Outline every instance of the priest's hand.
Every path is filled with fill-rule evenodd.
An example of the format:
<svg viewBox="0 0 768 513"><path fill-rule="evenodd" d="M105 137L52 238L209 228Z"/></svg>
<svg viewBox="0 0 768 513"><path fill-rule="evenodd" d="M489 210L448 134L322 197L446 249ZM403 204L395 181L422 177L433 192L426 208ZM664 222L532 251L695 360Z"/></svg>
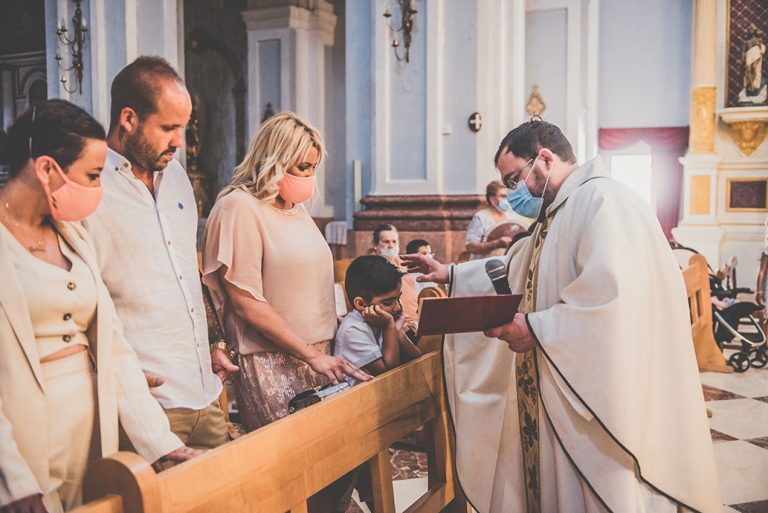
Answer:
<svg viewBox="0 0 768 513"><path fill-rule="evenodd" d="M430 282L444 284L449 282L449 267L437 261L434 258L416 253L414 254L399 255L402 262L407 268L409 273L414 273L419 272L424 274L416 279L417 282Z"/></svg>
<svg viewBox="0 0 768 513"><path fill-rule="evenodd" d="M536 342L531 333L526 322L524 314L516 313L512 321L501 326L484 331L485 336L491 338L497 338L504 341L508 344L510 350L521 353L535 348Z"/></svg>

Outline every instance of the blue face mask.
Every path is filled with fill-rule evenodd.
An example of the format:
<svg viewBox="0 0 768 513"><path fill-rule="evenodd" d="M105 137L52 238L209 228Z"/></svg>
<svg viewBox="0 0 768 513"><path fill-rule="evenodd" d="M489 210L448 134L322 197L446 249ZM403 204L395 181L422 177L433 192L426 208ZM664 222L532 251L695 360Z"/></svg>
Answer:
<svg viewBox="0 0 768 513"><path fill-rule="evenodd" d="M504 213L508 212L511 208L511 206L507 200L500 200L498 204L494 204L494 206L500 213Z"/></svg>
<svg viewBox="0 0 768 513"><path fill-rule="evenodd" d="M517 213L522 216L530 218L537 219L543 206L543 197L533 197L526 184L527 180L534 168L538 159L538 155L533 163L529 172L525 179L517 183L516 189L508 189L507 194L507 199L512 209ZM545 183L544 191L548 183L549 174Z"/></svg>

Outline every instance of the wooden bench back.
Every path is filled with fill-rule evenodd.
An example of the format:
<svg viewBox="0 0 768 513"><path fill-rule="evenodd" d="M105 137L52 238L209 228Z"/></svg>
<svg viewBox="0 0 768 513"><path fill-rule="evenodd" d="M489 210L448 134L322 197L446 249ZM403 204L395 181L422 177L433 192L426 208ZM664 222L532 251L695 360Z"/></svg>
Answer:
<svg viewBox="0 0 768 513"><path fill-rule="evenodd" d="M428 451L428 491L408 509L408 513L449 511L467 513L467 505L455 483L452 441L444 391L440 353L433 352L366 383L262 428L159 474L155 474L147 462L134 453L123 453L95 462L87 471L84 487L85 505L73 511L77 513L159 513L252 512L265 513L306 512L306 499L366 461L371 462L376 513L395 513L389 454L389 445L423 425L430 444Z"/></svg>
<svg viewBox="0 0 768 513"><path fill-rule="evenodd" d="M702 255L696 254L690 258L688 267L683 270L683 274L688 300L693 342L698 366L700 371L732 372L732 368L728 366L722 353L716 343L713 333L712 308L708 268L706 260Z"/></svg>

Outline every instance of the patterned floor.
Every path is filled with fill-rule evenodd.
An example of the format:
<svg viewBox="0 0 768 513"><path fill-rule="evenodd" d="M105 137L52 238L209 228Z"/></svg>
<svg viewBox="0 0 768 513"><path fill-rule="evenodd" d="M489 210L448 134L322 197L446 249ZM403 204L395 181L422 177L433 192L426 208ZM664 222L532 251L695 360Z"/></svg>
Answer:
<svg viewBox="0 0 768 513"><path fill-rule="evenodd" d="M768 513L768 368L752 368L743 373L722 374L718 373L702 373L701 377L706 404L713 412L710 425L720 480L721 494L725 505L724 512Z"/></svg>
<svg viewBox="0 0 768 513"><path fill-rule="evenodd" d="M701 381L706 404L712 411L710 425L720 480L721 494L725 504L723 512L768 513L768 368L760 369L753 368L744 373L723 374L719 373L701 373ZM402 511L426 490L426 455L405 445L390 449L397 511ZM346 513L370 513L366 507L357 503L355 494Z"/></svg>

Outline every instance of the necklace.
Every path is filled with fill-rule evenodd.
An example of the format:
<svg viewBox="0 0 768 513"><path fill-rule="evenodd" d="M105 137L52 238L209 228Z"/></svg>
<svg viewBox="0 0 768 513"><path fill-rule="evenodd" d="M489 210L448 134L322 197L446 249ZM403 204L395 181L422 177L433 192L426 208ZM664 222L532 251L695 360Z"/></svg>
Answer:
<svg viewBox="0 0 768 513"><path fill-rule="evenodd" d="M46 251L46 242L44 238L44 232L42 237L40 237L36 242L32 244L27 246L28 251L33 253L38 252L42 252ZM16 228L20 230L20 225L16 219L11 217L9 213L9 203L5 201L4 205L5 209L5 214L4 218L7 220L11 220Z"/></svg>

